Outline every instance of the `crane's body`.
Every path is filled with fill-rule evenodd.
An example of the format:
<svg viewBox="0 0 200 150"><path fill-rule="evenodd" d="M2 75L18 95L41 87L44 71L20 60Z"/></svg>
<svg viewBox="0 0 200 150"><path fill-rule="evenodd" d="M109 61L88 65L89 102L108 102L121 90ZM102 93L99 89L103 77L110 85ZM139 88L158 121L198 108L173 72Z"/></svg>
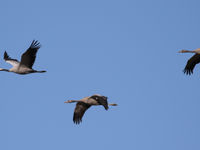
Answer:
<svg viewBox="0 0 200 150"><path fill-rule="evenodd" d="M79 124L82 120L82 118L86 110L92 106L102 105L107 111L109 109L108 105L113 106L117 106L117 104L108 104L107 99L107 97L96 94L88 97L86 97L82 98L84 99L78 100L70 100L63 102L66 103L72 103L76 102L77 103L74 112L73 120L75 124Z"/></svg>
<svg viewBox="0 0 200 150"><path fill-rule="evenodd" d="M17 59L13 59L10 57L9 56L5 50L4 57L4 59L5 61L13 66L10 70L6 69L0 68L0 71L4 71L11 72L19 74L23 74L38 73L42 73L47 71L39 71L32 69L32 67L35 61L36 55L37 52L40 47L41 47L39 42L34 40L33 41L30 46L25 53L23 53L22 57L21 55L21 59L20 63Z"/></svg>

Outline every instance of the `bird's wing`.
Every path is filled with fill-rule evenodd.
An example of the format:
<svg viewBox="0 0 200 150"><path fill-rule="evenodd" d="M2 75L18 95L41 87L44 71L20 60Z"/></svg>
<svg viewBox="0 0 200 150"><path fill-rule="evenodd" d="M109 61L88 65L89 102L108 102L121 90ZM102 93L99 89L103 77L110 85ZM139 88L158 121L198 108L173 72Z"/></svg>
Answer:
<svg viewBox="0 0 200 150"><path fill-rule="evenodd" d="M188 60L186 65L183 71L185 74L190 75L193 73L193 70L196 64L200 63L200 54L196 54L194 55Z"/></svg>
<svg viewBox="0 0 200 150"><path fill-rule="evenodd" d="M39 42L34 40L33 40L30 46L25 53L23 53L22 57L21 55L21 60L20 64L32 69L32 67L35 61L36 55L36 54L38 50L41 46Z"/></svg>
<svg viewBox="0 0 200 150"><path fill-rule="evenodd" d="M5 50L4 55L4 60L8 63L12 65L13 67L17 67L19 65L19 61L17 59L13 59L10 57L9 56Z"/></svg>
<svg viewBox="0 0 200 150"><path fill-rule="evenodd" d="M104 105L103 106L107 111L109 107L108 106L107 98L105 97L97 97L99 98L95 99L100 105Z"/></svg>
<svg viewBox="0 0 200 150"><path fill-rule="evenodd" d="M80 124L78 123L82 122L82 118L85 112L91 105L87 104L83 102L78 102L76 105L76 107L74 111L73 120L75 124Z"/></svg>

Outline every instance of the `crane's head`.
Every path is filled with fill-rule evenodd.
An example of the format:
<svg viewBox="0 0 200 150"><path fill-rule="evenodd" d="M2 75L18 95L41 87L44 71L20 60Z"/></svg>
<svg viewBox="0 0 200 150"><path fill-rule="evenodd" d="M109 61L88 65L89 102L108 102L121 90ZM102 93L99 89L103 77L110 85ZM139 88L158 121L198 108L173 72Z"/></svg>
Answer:
<svg viewBox="0 0 200 150"><path fill-rule="evenodd" d="M178 51L178 53L186 53L190 51L187 50L182 50Z"/></svg>

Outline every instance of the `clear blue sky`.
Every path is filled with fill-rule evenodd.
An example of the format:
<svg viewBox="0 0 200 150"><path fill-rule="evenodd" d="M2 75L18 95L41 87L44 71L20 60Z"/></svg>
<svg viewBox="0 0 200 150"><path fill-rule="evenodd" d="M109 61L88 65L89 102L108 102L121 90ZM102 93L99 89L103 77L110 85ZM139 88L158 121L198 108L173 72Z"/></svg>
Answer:
<svg viewBox="0 0 200 150"><path fill-rule="evenodd" d="M42 46L38 52L36 61L33 69L47 70L47 73L41 74L19 75L0 71L1 92L0 109L0 150L64 150L68 149L78 150L82 149L93 150L120 150L124 149L131 150L200 150L200 100L199 96L200 82L200 65L196 67L193 76L185 76L182 71L191 54L180 54L176 52L181 49L194 49L200 47L200 13L199 8L200 4L198 0L121 0L103 0L99 1L89 0L80 0L68 1L64 0L48 1L36 0L32 1L24 0L13 1L9 0L0 0L0 68L10 68L10 65L5 63L3 59L5 49L12 58L20 59L21 55L29 46L33 39L39 40ZM109 102L119 103L119 107L113 107L106 111L101 107L93 107L86 112L81 125L74 125L72 119L75 104L63 104L66 99L79 99L96 93L102 94L109 97Z"/></svg>

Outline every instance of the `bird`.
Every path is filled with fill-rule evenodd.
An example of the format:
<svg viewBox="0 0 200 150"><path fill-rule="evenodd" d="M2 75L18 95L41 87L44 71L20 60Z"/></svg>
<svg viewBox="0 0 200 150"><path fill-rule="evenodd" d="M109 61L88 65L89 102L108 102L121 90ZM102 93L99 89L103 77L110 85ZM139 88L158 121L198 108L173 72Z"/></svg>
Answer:
<svg viewBox="0 0 200 150"><path fill-rule="evenodd" d="M38 50L41 46L39 42L37 40L33 40L30 46L26 51L26 52L23 53L21 57L21 61L20 62L16 59L12 59L7 53L5 50L4 55L4 59L5 61L13 66L11 69L6 69L0 68L0 71L4 71L11 72L18 74L25 75L23 74L38 73L43 73L47 71L42 70L44 71L39 71L32 69L32 67L35 61L36 55L36 54Z"/></svg>
<svg viewBox="0 0 200 150"><path fill-rule="evenodd" d="M194 50L182 50L178 52L181 53L195 53L187 62L187 63L183 71L186 75L190 75L193 74L193 70L196 64L200 63L200 48L198 48Z"/></svg>
<svg viewBox="0 0 200 150"><path fill-rule="evenodd" d="M82 122L82 118L87 109L94 105L94 106L97 105L101 105L106 109L104 110L108 110L108 105L111 106L117 106L117 104L108 104L107 99L109 99L105 96L100 95L98 94L94 94L94 95L82 98L81 100L68 100L63 103L72 103L76 102L76 106L74 110L73 118L73 122L76 124L80 124Z"/></svg>

